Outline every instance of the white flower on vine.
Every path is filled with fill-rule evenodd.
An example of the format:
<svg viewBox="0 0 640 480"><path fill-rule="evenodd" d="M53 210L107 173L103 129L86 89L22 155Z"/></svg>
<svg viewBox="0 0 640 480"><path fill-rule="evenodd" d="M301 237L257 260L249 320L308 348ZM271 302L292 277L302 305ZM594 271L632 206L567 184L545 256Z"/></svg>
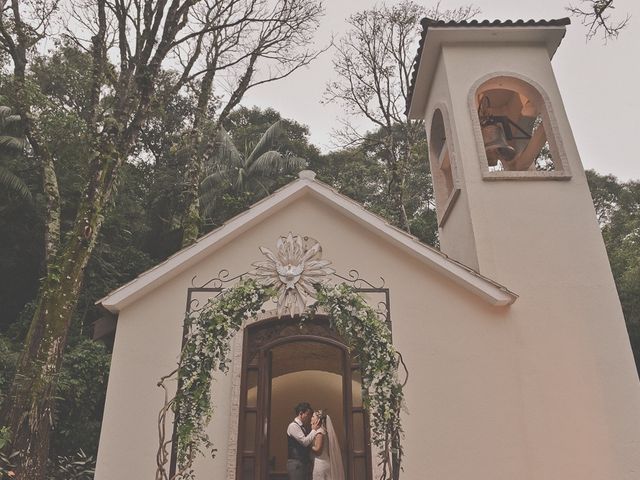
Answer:
<svg viewBox="0 0 640 480"><path fill-rule="evenodd" d="M256 262L252 264L256 269L251 272L264 284L275 287L277 291L277 311L279 316L287 313L291 315L302 314L306 307L307 297L314 298L315 290L314 285L324 281L325 277L335 272L330 266L330 261L321 259L322 250L320 244L316 241L307 237L295 236L291 232L285 237L280 237L276 244L277 249L275 253L265 247L260 247L260 251L267 257L266 261Z"/></svg>

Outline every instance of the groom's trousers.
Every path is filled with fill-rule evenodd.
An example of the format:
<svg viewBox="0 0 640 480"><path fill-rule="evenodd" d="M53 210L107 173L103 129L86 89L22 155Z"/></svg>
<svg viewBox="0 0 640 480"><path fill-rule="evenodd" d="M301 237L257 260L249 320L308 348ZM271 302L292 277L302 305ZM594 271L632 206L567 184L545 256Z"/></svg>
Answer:
<svg viewBox="0 0 640 480"><path fill-rule="evenodd" d="M309 480L309 464L296 459L287 459L287 469L289 480Z"/></svg>

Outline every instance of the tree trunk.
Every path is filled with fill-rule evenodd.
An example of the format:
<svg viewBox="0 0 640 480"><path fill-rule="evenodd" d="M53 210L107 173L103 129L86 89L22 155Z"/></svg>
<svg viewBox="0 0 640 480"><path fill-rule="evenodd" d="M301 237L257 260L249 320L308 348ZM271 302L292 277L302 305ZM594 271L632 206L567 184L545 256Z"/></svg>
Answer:
<svg viewBox="0 0 640 480"><path fill-rule="evenodd" d="M182 224L182 231L183 229L181 248L187 247L195 242L199 235L202 225L202 218L200 212L200 206L199 189L202 178L203 160L200 145L202 141L202 136L199 131L201 127L198 125L193 130L190 135L185 141L188 142L186 148L189 161L185 175L185 189L184 193L185 201L185 209Z"/></svg>
<svg viewBox="0 0 640 480"><path fill-rule="evenodd" d="M37 151L36 155L42 159L43 183L43 190L47 206L46 210L47 214L45 228L45 259L47 266L47 273L51 263L57 254L60 242L61 215L59 187L53 161L48 151ZM30 142L32 145L36 144L35 140Z"/></svg>
<svg viewBox="0 0 640 480"><path fill-rule="evenodd" d="M409 221L404 204L404 174L400 171L401 163L406 159L399 158L396 149L397 145L393 137L394 133L390 131L388 141L388 153L389 157L387 163L389 171L389 180L388 189L395 212L396 220L396 225L411 234Z"/></svg>
<svg viewBox="0 0 640 480"><path fill-rule="evenodd" d="M57 376L60 368L67 335L81 285L84 271L95 242L95 234L89 240L83 235L75 235L57 262L49 268L49 273L44 281L22 354L19 360L14 380L4 414L5 424L10 426L12 437L11 450L20 452L16 474L19 479L39 480L45 478Z"/></svg>
<svg viewBox="0 0 640 480"><path fill-rule="evenodd" d="M138 8L144 7L144 31L136 37L136 54L121 63L128 70L119 72L114 96L117 100L113 115L98 113L105 70L109 69L105 39L107 28L107 1L97 0L98 29L92 40L93 67L91 72L90 117L86 128L91 135L90 149L94 154L90 161L89 178L71 231L60 240L60 200L53 160L44 143L38 142L38 119L29 115L34 90L26 84L27 49L34 49L45 20L34 14L38 26L26 25L20 18L20 0L11 0L15 37L3 27L1 43L13 59L16 84L15 94L22 118L27 119L27 134L36 155L43 164L44 192L47 200L46 223L47 275L40 286L35 310L11 388L2 408L2 424L10 427L11 449L18 452L16 473L19 480L45 480L56 385L69 329L86 268L103 222L103 214L115 189L117 175L137 140L141 127L147 116L154 85L163 60L173 46L177 34L185 25L194 2L173 2L165 13L165 2L138 2ZM126 21L117 25L122 52L128 52ZM127 18L128 7L115 13Z"/></svg>
<svg viewBox="0 0 640 480"><path fill-rule="evenodd" d="M11 451L18 451L16 474L18 479L45 480L57 378L60 367L69 329L87 265L103 221L103 212L113 184L115 170L122 162L120 158L105 156L96 161L95 173L84 195L75 220L73 229L69 234L66 242L59 250L55 258L50 258L47 274L40 288L35 311L16 370L10 393L5 402L2 414L3 423L11 428ZM110 151L106 147L103 152Z"/></svg>
<svg viewBox="0 0 640 480"><path fill-rule="evenodd" d="M202 218L200 214L200 204L199 191L203 173L205 153L202 148L204 122L207 118L208 107L212 96L213 81L216 73L215 65L208 65L208 70L203 77L200 87L192 131L187 141L188 145L189 164L185 176L185 197L186 202L184 218L182 223L183 233L181 248L184 248L192 244L197 240L202 226ZM217 132L218 125L217 123L212 132Z"/></svg>
<svg viewBox="0 0 640 480"><path fill-rule="evenodd" d="M183 234L181 247L184 248L194 243L198 238L202 224L202 218L200 214L199 188L201 177L201 159L194 156L191 160L186 175L186 210L182 225L183 229Z"/></svg>

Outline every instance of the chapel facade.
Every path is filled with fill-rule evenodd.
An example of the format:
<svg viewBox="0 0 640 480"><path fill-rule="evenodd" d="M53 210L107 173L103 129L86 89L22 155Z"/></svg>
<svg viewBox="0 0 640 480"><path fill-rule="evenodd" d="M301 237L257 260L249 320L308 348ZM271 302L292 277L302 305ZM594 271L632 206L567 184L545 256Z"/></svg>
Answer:
<svg viewBox="0 0 640 480"><path fill-rule="evenodd" d="M174 369L181 348L185 313L197 308L255 270L254 264L289 244L330 262L322 280L330 284L346 282L356 288L389 324L394 344L407 368L403 478L449 480L635 479L640 469L640 386L622 313L585 176L550 61L564 36L568 19L544 21L444 22L425 19L407 111L408 117L425 122L439 227L440 250L429 248L316 179L313 172L303 171L298 179L98 302L118 319L95 479L154 478L158 444L157 415L164 399L157 380ZM348 480L371 480L379 474L361 391L362 381L357 360L322 315L300 327L294 316L269 303L258 317L248 319L233 340L231 371L217 374L213 388L215 411L208 431L217 451L214 458L200 457L195 464L196 479L276 480L286 478L286 428L294 405L303 399L330 412L335 421Z"/></svg>

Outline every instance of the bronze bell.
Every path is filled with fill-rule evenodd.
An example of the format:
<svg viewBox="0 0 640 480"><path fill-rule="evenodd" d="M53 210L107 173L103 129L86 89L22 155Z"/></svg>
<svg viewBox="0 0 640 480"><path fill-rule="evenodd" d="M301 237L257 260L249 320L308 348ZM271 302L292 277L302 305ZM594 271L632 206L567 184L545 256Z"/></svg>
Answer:
<svg viewBox="0 0 640 480"><path fill-rule="evenodd" d="M509 162L513 160L517 153L516 149L507 143L503 126L501 123L489 123L481 127L488 163L491 167L497 165L498 160Z"/></svg>

